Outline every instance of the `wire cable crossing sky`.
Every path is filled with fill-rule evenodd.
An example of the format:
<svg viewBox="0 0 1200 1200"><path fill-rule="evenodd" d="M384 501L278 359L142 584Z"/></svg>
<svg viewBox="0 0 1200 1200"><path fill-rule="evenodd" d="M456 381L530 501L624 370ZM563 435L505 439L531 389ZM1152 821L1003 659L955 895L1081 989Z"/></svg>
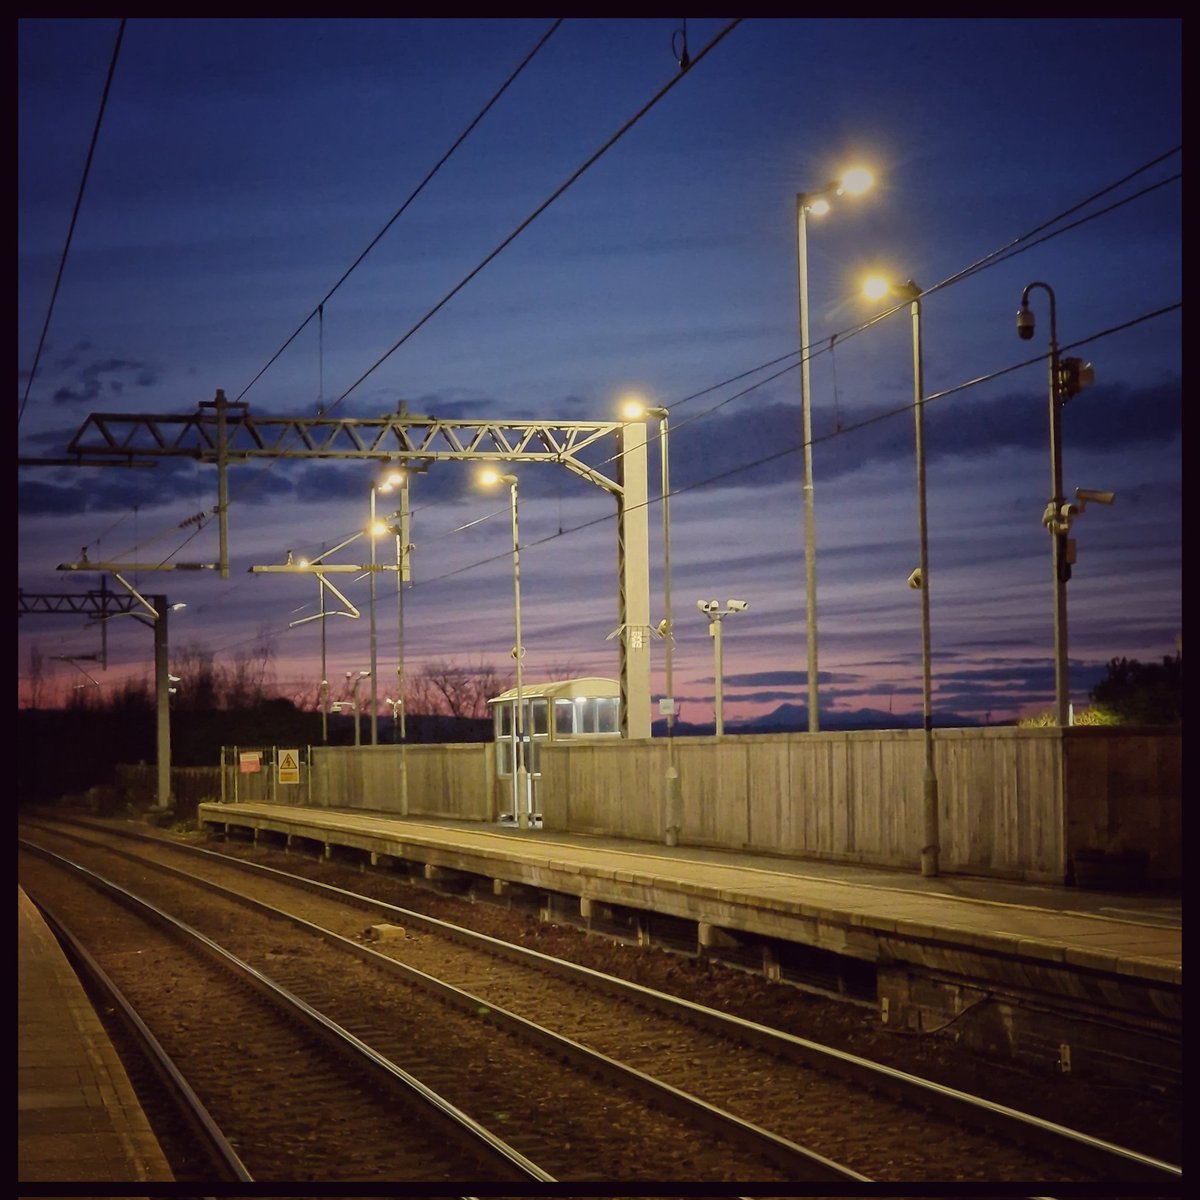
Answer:
<svg viewBox="0 0 1200 1200"><path fill-rule="evenodd" d="M628 395L670 416L670 548L677 719L712 724L716 702L710 636L696 600L735 595L749 604L725 650L723 720L804 723L807 672L795 199L856 165L872 170L872 188L806 223L821 728L922 719L922 599L908 584L919 553L909 302L865 300L866 275L920 282L933 722L1001 723L1049 711L1056 697L1050 537L1042 521L1052 487L1047 391L1051 312L1034 292L1035 337L1019 339L1015 314L1032 280L1054 289L1058 354L1088 356L1090 382L1061 408L1062 489L1113 492L1112 505L1088 508L1070 527L1070 702L1080 710L1113 656L1151 661L1181 652L1182 29L1179 18L1006 20L729 18L112 19L18 19L18 552L25 595L98 588L102 573L58 568L79 559L167 564L216 558L217 472L185 457L131 470L70 465L66 449L91 413L186 417L222 391L258 420L318 416L350 421L408 414L450 422L615 422ZM172 619L172 645L236 657L267 645L279 694L311 705L320 673L316 624L289 625L318 606L311 578L251 575L250 566L321 554L360 534L332 558L362 563L372 463L303 458L229 469L230 572L137 573L133 586L188 604ZM520 478L524 673L616 674L615 516L610 499L554 462L506 466ZM439 461L410 472L412 580L403 641L408 673L438 659L509 663L512 537L466 463ZM98 630L25 614L19 622L19 703L66 698L81 677L69 660L97 653ZM133 622L111 622L99 691L148 678L151 649ZM325 621L332 676L366 667L364 621ZM660 506L660 420L647 417L648 509ZM663 534L650 522L651 627L662 614ZM592 467L619 469L620 444L597 442ZM378 652L386 671L401 643L381 621ZM366 611L367 580L343 576L353 606ZM661 642L653 643L653 690L664 689Z"/></svg>

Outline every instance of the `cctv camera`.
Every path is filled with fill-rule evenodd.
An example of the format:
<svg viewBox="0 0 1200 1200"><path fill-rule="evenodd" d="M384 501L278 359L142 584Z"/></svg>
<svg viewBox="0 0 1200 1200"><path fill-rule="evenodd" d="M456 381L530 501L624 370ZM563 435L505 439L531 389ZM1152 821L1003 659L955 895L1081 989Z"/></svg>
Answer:
<svg viewBox="0 0 1200 1200"><path fill-rule="evenodd" d="M907 580L908 586L913 589L918 590L922 587L922 574L920 566L912 571Z"/></svg>
<svg viewBox="0 0 1200 1200"><path fill-rule="evenodd" d="M1075 496L1078 501L1088 503L1097 503L1111 506L1115 499L1115 492L1079 488L1075 488Z"/></svg>
<svg viewBox="0 0 1200 1200"><path fill-rule="evenodd" d="M748 607L748 602L744 600L729 599L728 604L728 609L732 612L740 612L745 611Z"/></svg>
<svg viewBox="0 0 1200 1200"><path fill-rule="evenodd" d="M1035 318L1033 313L1027 306L1022 305L1017 314L1017 329L1021 340L1029 340L1033 338L1035 330Z"/></svg>

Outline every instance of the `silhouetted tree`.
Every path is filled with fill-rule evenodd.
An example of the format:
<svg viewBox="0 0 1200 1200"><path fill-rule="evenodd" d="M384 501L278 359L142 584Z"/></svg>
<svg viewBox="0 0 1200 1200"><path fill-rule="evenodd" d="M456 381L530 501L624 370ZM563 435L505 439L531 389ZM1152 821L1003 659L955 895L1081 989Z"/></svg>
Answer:
<svg viewBox="0 0 1200 1200"><path fill-rule="evenodd" d="M406 679L406 710L412 713L441 714L465 718L485 718L489 716L488 701L512 686L512 676L502 673L492 664L463 665L449 660L428 661L420 671Z"/></svg>
<svg viewBox="0 0 1200 1200"><path fill-rule="evenodd" d="M28 707L35 709L40 708L44 696L45 674L45 661L44 654L39 645L35 643L29 649L28 686Z"/></svg>
<svg viewBox="0 0 1200 1200"><path fill-rule="evenodd" d="M233 663L222 672L220 683L222 706L231 709L243 709L255 707L272 696L271 687L274 681L274 645L268 633L260 632L257 642L251 647L238 651L233 658Z"/></svg>
<svg viewBox="0 0 1200 1200"><path fill-rule="evenodd" d="M1089 693L1093 705L1112 716L1118 724L1167 725L1182 724L1182 656L1178 653L1174 656L1163 656L1161 662L1144 664L1134 659L1114 658L1107 664L1107 676Z"/></svg>
<svg viewBox="0 0 1200 1200"><path fill-rule="evenodd" d="M208 711L218 707L220 687L219 675L215 665L215 655L213 651L197 645L187 645L172 653L171 658L170 672L180 679L173 701L173 708L178 711Z"/></svg>

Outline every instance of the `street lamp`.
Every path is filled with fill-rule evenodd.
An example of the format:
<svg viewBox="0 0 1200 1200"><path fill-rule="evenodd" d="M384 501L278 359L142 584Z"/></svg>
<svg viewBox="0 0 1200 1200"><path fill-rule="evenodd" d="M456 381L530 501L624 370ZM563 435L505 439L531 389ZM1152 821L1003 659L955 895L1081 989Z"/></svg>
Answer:
<svg viewBox="0 0 1200 1200"><path fill-rule="evenodd" d="M807 247L807 215L823 216L831 209L831 199L845 195L859 195L873 184L872 173L862 168L853 168L818 192L797 193L796 204L801 366L801 386L804 456L803 492L806 589L807 661L809 732L819 732L818 672L816 618L815 531L813 506L811 395L809 363L809 313Z"/></svg>
<svg viewBox="0 0 1200 1200"><path fill-rule="evenodd" d="M361 746L361 735L357 694L362 679L372 674L367 670L361 670L356 674L350 670L346 672L345 677L347 681L352 681L351 690L351 699L347 702L338 702L332 706L336 712L345 707L350 707L353 713L354 723L355 747Z"/></svg>
<svg viewBox="0 0 1200 1200"><path fill-rule="evenodd" d="M369 580L369 623L371 687L370 700L371 745L378 745L377 641L375 609L377 564L376 553L376 538L388 532L390 527L376 519L376 493L388 493L404 479L404 473L392 468L384 478L372 484L370 490L370 512L368 530L370 545Z"/></svg>
<svg viewBox="0 0 1200 1200"><path fill-rule="evenodd" d="M671 591L669 495L669 410L664 407L648 407L635 399L630 399L623 405L623 415L630 421L652 416L660 422L660 470L663 531L663 570L664 616L657 630L665 640L664 662L665 692L663 703L667 723L668 763L666 774L664 832L665 845L677 846L682 820L682 802L673 739L675 708L673 685L673 640Z"/></svg>
<svg viewBox="0 0 1200 1200"><path fill-rule="evenodd" d="M1036 288L1044 290L1050 300L1049 409L1052 497L1043 515L1043 521L1051 535L1054 600L1055 689L1056 724L1065 728L1069 723L1068 643L1066 585L1071 573L1068 535L1072 516L1063 496L1062 477L1061 410L1067 399L1095 379L1092 366L1074 358L1060 359L1056 327L1056 302L1053 288L1037 280L1023 289L1017 317L1018 335L1025 341L1033 338L1035 330L1035 317L1029 306L1029 293Z"/></svg>
<svg viewBox="0 0 1200 1200"><path fill-rule="evenodd" d="M404 708L403 698L394 699L387 695L383 701L391 708L394 727L394 738L398 745L404 736L404 718L403 714Z"/></svg>
<svg viewBox="0 0 1200 1200"><path fill-rule="evenodd" d="M749 607L745 600L729 600L725 609L721 609L718 600L697 600L697 606L709 619L709 634L714 640L715 691L715 732L717 737L721 737L724 731L723 712L723 660L722 627L723 619L730 614L743 612Z"/></svg>
<svg viewBox="0 0 1200 1200"><path fill-rule="evenodd" d="M375 561L374 537L390 532L395 536L397 599L397 701L386 700L392 707L396 735L401 746L400 779L400 810L402 815L408 815L407 755L404 747L406 736L404 704L405 669L404 664L404 584L408 580L409 522L409 472L399 468L389 468L386 475L372 487L372 565ZM398 489L400 493L400 507L390 518L393 524L375 521L375 495L388 495ZM371 641L373 656L375 646L374 623L375 571L371 573ZM373 741L375 736L375 694L373 690ZM372 657L373 689L376 664Z"/></svg>
<svg viewBox="0 0 1200 1200"><path fill-rule="evenodd" d="M513 725L514 734L513 753L514 805L513 818L522 829L530 825L532 806L526 757L524 722L523 670L522 662L524 653L521 635L518 510L518 478L511 474L502 474L490 469L481 473L480 480L486 487L505 482L510 487L513 565L515 643L512 653L516 666L516 716Z"/></svg>
<svg viewBox="0 0 1200 1200"><path fill-rule="evenodd" d="M919 566L908 578L909 586L920 591L922 632L924 764L923 779L923 844L920 857L922 875L931 877L939 874L939 848L940 844L938 786L934 760L927 518L923 415L923 358L921 328L921 290L911 279L902 285L893 285L887 280L876 276L865 281L864 292L870 300L878 300L890 294L911 301L913 371L914 387L913 401L919 525Z"/></svg>

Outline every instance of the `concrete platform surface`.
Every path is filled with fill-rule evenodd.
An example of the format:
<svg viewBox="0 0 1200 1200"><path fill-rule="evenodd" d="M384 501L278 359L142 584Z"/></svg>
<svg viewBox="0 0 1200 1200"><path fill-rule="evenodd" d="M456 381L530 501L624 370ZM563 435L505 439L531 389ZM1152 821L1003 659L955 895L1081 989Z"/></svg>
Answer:
<svg viewBox="0 0 1200 1200"><path fill-rule="evenodd" d="M1090 892L1078 888L958 876L924 877L912 872L677 846L661 846L615 838L566 834L511 826L410 818L353 810L246 803L236 805L210 803L199 806L200 822L237 825L317 839L526 884L631 903L655 901L654 906L686 916L716 916L733 908L751 908L776 922L796 918L905 939L931 939L990 954L1007 954L1173 986L1182 986L1181 898L1178 894Z"/></svg>
<svg viewBox="0 0 1200 1200"><path fill-rule="evenodd" d="M130 1183L173 1182L173 1176L117 1054L75 972L39 910L18 885L18 1182Z"/></svg>

